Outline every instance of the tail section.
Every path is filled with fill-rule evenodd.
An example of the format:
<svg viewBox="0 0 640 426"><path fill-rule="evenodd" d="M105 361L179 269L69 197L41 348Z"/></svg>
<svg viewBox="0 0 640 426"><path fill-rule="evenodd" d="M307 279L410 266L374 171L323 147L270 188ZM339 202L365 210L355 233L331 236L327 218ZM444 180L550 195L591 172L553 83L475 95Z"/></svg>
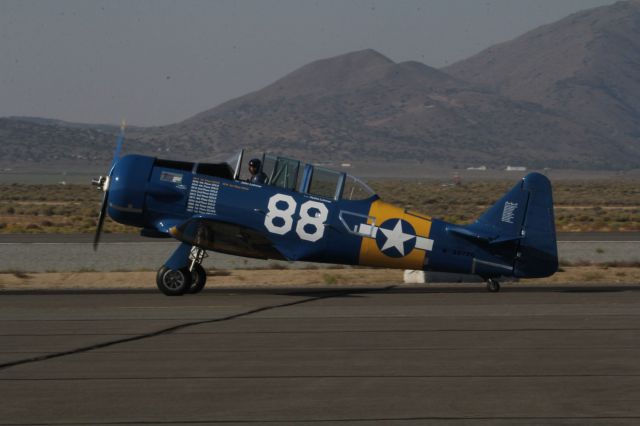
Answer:
<svg viewBox="0 0 640 426"><path fill-rule="evenodd" d="M488 210L473 224L466 227L466 232L474 234L489 245L495 247L495 251L504 254L505 250L513 253L513 276L524 278L543 277L551 275L557 271L558 265L556 235L553 208L552 191L550 182L544 175L537 173L530 173L510 191Z"/></svg>
<svg viewBox="0 0 640 426"><path fill-rule="evenodd" d="M557 247L551 184L547 178L540 174L530 174L523 178L522 189L529 192L529 199L523 226L524 236L520 243L519 251L515 264L515 275L521 277L545 277L557 273L558 265Z"/></svg>

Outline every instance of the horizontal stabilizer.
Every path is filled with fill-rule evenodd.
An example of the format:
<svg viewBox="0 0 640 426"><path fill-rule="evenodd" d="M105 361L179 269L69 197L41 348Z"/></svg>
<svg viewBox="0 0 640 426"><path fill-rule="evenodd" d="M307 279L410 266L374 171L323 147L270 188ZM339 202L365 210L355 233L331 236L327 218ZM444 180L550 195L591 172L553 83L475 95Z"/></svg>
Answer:
<svg viewBox="0 0 640 426"><path fill-rule="evenodd" d="M512 242L516 242L521 240L525 237L523 236L503 236L505 237L500 237L490 241L490 244L494 244L494 245Z"/></svg>
<svg viewBox="0 0 640 426"><path fill-rule="evenodd" d="M447 232L455 234L473 241L479 241L489 243L497 236L479 232L464 227L458 226L450 225L445 228Z"/></svg>
<svg viewBox="0 0 640 426"><path fill-rule="evenodd" d="M473 241L478 241L490 244L499 244L511 242L515 242L520 240L524 237L520 235L512 236L500 236L495 234L491 234L486 232L482 232L477 229L473 229L456 226L447 226L446 231L460 236Z"/></svg>

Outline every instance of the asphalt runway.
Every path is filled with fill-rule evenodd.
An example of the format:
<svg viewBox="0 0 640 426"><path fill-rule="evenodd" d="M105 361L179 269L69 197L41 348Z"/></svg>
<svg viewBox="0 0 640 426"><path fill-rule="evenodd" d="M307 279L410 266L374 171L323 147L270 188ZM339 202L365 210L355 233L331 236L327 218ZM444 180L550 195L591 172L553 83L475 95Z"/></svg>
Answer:
<svg viewBox="0 0 640 426"><path fill-rule="evenodd" d="M81 292L3 293L0 297L0 424L296 424L395 425L419 424L468 425L583 425L640 424L640 288L517 288L494 294L475 286L444 288L434 289L366 289L206 291L200 295L169 298L153 292Z"/></svg>

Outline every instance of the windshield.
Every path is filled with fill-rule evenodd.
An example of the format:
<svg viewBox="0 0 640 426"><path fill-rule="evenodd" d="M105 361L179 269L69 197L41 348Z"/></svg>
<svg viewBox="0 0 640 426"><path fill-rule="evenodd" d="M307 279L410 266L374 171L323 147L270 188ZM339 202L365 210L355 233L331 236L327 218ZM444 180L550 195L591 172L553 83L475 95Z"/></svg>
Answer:
<svg viewBox="0 0 640 426"><path fill-rule="evenodd" d="M241 165L243 158L244 152L243 148L226 159L225 161L231 168L234 171L233 175L234 179L238 178L240 174Z"/></svg>
<svg viewBox="0 0 640 426"><path fill-rule="evenodd" d="M354 176L350 175L346 175L345 184L342 194L342 199L349 200L364 200L376 195L375 191L368 186L365 182Z"/></svg>

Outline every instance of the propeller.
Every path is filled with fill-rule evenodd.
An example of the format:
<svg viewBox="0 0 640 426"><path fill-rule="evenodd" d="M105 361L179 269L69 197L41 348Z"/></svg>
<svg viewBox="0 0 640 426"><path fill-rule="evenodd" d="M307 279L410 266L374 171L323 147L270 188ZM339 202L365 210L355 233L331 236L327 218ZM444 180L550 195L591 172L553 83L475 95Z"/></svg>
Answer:
<svg viewBox="0 0 640 426"><path fill-rule="evenodd" d="M107 176L101 176L98 178L92 180L92 185L96 186L98 190L102 190L104 193L97 224L96 230L93 241L93 248L95 252L97 250L103 226L107 211L110 179L115 166L119 160L123 142L126 124L124 119L121 124L120 131L117 141L113 159Z"/></svg>

